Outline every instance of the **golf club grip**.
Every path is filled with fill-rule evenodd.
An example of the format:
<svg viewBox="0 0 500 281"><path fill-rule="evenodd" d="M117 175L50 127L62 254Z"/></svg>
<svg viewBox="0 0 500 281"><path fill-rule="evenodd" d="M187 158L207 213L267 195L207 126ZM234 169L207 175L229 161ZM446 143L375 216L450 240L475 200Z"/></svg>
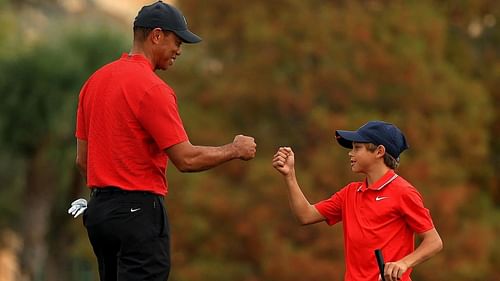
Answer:
<svg viewBox="0 0 500 281"><path fill-rule="evenodd" d="M385 281L384 272L384 266L385 268L384 259L382 253L383 252L379 249L374 250L378 266L382 281Z"/></svg>

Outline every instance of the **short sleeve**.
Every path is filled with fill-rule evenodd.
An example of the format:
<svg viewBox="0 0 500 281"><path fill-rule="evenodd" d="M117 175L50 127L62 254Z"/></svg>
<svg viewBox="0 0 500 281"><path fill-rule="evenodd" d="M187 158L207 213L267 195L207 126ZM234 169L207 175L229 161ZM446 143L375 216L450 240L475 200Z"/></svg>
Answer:
<svg viewBox="0 0 500 281"><path fill-rule="evenodd" d="M400 205L401 211L405 220L412 230L417 233L422 233L431 229L434 227L432 219L430 215L430 211L426 208L424 206L422 197L418 191L415 188L411 187L401 195L401 203Z"/></svg>
<svg viewBox="0 0 500 281"><path fill-rule="evenodd" d="M178 112L178 108L175 93L169 88L163 85L159 85L152 88L143 96L140 105L138 120L146 131L151 135L159 147L159 148L163 150L171 146L189 140L183 126L182 121Z"/></svg>
<svg viewBox="0 0 500 281"><path fill-rule="evenodd" d="M324 216L326 219L327 224L332 225L337 223L342 220L342 212L346 194L347 190L347 186L331 196L330 198L323 200L319 202L314 205L320 214Z"/></svg>

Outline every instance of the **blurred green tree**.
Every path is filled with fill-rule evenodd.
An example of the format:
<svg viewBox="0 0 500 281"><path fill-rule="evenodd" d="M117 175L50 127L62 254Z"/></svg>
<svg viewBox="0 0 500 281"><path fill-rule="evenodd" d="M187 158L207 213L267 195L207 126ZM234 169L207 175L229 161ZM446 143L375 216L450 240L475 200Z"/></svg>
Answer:
<svg viewBox="0 0 500 281"><path fill-rule="evenodd" d="M22 160L24 171L17 172L25 177L19 201L12 202L18 212L13 219L21 231L24 247L21 260L24 273L32 280L41 275L49 252L47 235L53 225L56 229L60 225L52 224L51 213L57 205L57 200L65 199L63 208L67 208L68 199L67 194L75 195L80 186L80 179L74 168L74 125L76 104L80 87L89 75L101 65L119 56L125 49L122 37L107 30L95 30L89 31L73 28L55 38L37 43L32 47L17 54L0 59L0 100L0 136L5 149ZM51 253L57 253L61 250L61 245L54 245L60 249ZM73 191L69 190L68 186L73 186Z"/></svg>

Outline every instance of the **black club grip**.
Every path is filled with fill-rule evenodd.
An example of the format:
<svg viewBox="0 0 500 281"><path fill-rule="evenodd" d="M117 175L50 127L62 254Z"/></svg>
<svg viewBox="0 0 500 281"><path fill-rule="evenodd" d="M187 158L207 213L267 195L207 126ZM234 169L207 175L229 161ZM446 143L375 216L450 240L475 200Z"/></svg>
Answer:
<svg viewBox="0 0 500 281"><path fill-rule="evenodd" d="M376 249L374 252L376 257L378 266L382 281L386 281L384 275L384 267L385 267L383 255L381 250L380 249Z"/></svg>

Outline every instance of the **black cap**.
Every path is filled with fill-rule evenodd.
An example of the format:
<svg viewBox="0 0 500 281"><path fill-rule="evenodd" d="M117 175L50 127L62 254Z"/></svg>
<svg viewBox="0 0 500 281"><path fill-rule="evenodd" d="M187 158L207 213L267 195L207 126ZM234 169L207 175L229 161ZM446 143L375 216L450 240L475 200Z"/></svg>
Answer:
<svg viewBox="0 0 500 281"><path fill-rule="evenodd" d="M336 130L336 139L341 146L348 148L352 148L352 142L367 143L372 143L376 145L383 145L385 148L387 153L396 159L397 159L401 153L409 147L406 141L404 134L393 124L381 121L370 121L361 127L356 131L352 131Z"/></svg>
<svg viewBox="0 0 500 281"><path fill-rule="evenodd" d="M134 21L134 27L157 28L174 32L184 43L197 43L201 41L200 37L188 30L186 19L178 9L159 0L158 2L142 7Z"/></svg>

